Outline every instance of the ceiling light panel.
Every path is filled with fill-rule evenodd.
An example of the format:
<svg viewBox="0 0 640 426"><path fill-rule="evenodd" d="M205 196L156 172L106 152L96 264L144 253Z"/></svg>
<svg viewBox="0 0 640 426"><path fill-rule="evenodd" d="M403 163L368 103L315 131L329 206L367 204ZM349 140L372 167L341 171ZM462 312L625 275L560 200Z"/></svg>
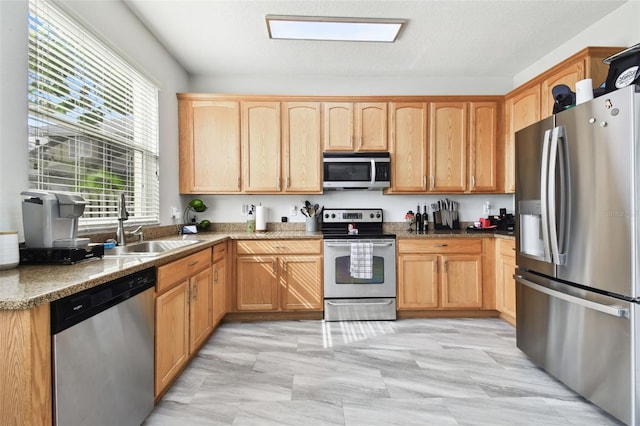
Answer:
<svg viewBox="0 0 640 426"><path fill-rule="evenodd" d="M266 20L270 38L275 39L304 40L335 41L394 42L407 21L398 19L345 18L267 15Z"/></svg>

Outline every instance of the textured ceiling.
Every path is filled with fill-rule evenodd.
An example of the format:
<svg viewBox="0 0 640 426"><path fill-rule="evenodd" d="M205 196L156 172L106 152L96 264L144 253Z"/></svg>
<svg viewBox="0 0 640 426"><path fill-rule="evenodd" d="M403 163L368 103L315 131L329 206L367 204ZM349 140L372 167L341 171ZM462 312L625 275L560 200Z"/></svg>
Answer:
<svg viewBox="0 0 640 426"><path fill-rule="evenodd" d="M626 2L615 0L474 0L470 1L448 0L371 0L296 0L231 0L124 0L127 5L175 57L190 74L210 76L239 75L332 75L449 77L511 77ZM409 21L396 44L375 43L272 40L268 38L265 20L267 14L362 17L373 18L403 18Z"/></svg>

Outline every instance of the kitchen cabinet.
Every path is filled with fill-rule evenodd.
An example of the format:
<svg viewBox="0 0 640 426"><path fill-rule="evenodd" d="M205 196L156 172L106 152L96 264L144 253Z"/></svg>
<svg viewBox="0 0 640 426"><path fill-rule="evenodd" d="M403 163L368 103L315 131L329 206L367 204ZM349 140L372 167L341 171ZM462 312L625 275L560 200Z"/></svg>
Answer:
<svg viewBox="0 0 640 426"><path fill-rule="evenodd" d="M50 304L46 303L29 309L7 310L0 310L0 364L2 372L0 380L0 422L5 425L49 426L53 424L52 410L51 340L50 323Z"/></svg>
<svg viewBox="0 0 640 426"><path fill-rule="evenodd" d="M155 350L155 395L157 399L165 390L208 337L213 329L212 317L211 256L211 249L206 249L159 267L158 268L156 289Z"/></svg>
<svg viewBox="0 0 640 426"><path fill-rule="evenodd" d="M212 288L212 323L215 328L222 320L227 311L227 297L228 283L227 264L228 260L227 253L227 241L213 245L212 269Z"/></svg>
<svg viewBox="0 0 640 426"><path fill-rule="evenodd" d="M236 311L277 311L322 310L322 273L321 240L237 240L236 245L236 284L235 307Z"/></svg>
<svg viewBox="0 0 640 426"><path fill-rule="evenodd" d="M244 101L242 105L242 165L243 181L242 185L244 192L256 193L265 192L269 193L280 192L282 188L281 171L281 119L280 102L260 102Z"/></svg>
<svg viewBox="0 0 640 426"><path fill-rule="evenodd" d="M391 187L387 193L418 192L423 192L427 190L428 162L427 164L428 154L427 134L428 128L428 113L427 102L395 102L389 104L390 114L390 151L392 172L391 173Z"/></svg>
<svg viewBox="0 0 640 426"><path fill-rule="evenodd" d="M515 326L516 316L516 286L514 276L516 266L515 255L515 240L498 239L496 242L496 308L500 313L501 318Z"/></svg>
<svg viewBox="0 0 640 426"><path fill-rule="evenodd" d="M179 115L179 182L180 192L186 194L235 193L240 192L240 102L230 101L179 99L178 103Z"/></svg>
<svg viewBox="0 0 640 426"><path fill-rule="evenodd" d="M495 192L499 189L498 180L498 153L500 104L496 102L469 102L470 119L469 124L469 143L467 183L468 192Z"/></svg>
<svg viewBox="0 0 640 426"><path fill-rule="evenodd" d="M323 138L325 151L388 151L388 128L387 124L388 108L386 102L323 102L324 132Z"/></svg>
<svg viewBox="0 0 640 426"><path fill-rule="evenodd" d="M480 239L463 238L455 239L432 239L398 239L398 310L461 309L482 309L484 305L483 286L483 245Z"/></svg>
<svg viewBox="0 0 640 426"><path fill-rule="evenodd" d="M556 85L565 84L575 93L575 82L590 77L596 87L606 80L609 66L602 63L603 59L626 48L624 47L587 47L505 95L505 108L504 165L505 169L504 178L504 192L515 192L515 132L525 127L551 115L553 111L554 100L551 91Z"/></svg>
<svg viewBox="0 0 640 426"><path fill-rule="evenodd" d="M468 118L468 104L464 102L434 102L429 104L429 145L430 191L439 192L463 192L466 187L467 147Z"/></svg>
<svg viewBox="0 0 640 426"><path fill-rule="evenodd" d="M282 106L282 150L283 154L282 165L284 184L283 191L289 193L322 193L322 167L321 144L321 108L319 102L284 102Z"/></svg>

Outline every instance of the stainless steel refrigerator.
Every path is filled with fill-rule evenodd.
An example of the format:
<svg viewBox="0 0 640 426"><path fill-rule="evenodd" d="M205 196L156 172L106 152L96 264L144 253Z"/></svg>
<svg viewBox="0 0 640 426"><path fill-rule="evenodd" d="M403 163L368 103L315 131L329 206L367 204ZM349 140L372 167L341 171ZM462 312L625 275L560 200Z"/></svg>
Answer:
<svg viewBox="0 0 640 426"><path fill-rule="evenodd" d="M516 234L517 262L516 277L517 345L532 360L562 382L625 423L640 424L639 360L640 246L640 95L638 87L634 85L607 94L556 114L516 133Z"/></svg>

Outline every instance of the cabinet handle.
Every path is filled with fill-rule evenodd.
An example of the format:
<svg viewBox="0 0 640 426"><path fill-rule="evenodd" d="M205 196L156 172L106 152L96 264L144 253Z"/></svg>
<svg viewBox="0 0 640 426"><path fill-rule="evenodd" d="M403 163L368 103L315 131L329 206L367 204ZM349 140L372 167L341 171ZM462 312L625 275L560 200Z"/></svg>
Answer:
<svg viewBox="0 0 640 426"><path fill-rule="evenodd" d="M187 265L190 267L192 267L198 264L200 262L198 261L194 261L190 263Z"/></svg>
<svg viewBox="0 0 640 426"><path fill-rule="evenodd" d="M444 268L444 272L447 273L447 271L448 261L444 260L443 262Z"/></svg>
<svg viewBox="0 0 640 426"><path fill-rule="evenodd" d="M273 273L274 275L278 273L278 263L274 260L275 261L271 262L271 266L273 267Z"/></svg>
<svg viewBox="0 0 640 426"><path fill-rule="evenodd" d="M283 267L283 271L286 271L286 261L283 260L282 265Z"/></svg>
<svg viewBox="0 0 640 426"><path fill-rule="evenodd" d="M471 188L474 189L475 187L475 176L471 176Z"/></svg>
<svg viewBox="0 0 640 426"><path fill-rule="evenodd" d="M237 189L239 190L241 185L240 185L241 183L240 176L237 176Z"/></svg>
<svg viewBox="0 0 640 426"><path fill-rule="evenodd" d="M439 263L436 259L435 266L435 272L438 273L439 273Z"/></svg>
<svg viewBox="0 0 640 426"><path fill-rule="evenodd" d="M288 175L286 178L285 190L286 188L287 190L290 186L290 179Z"/></svg>
<svg viewBox="0 0 640 426"><path fill-rule="evenodd" d="M427 177L425 174L423 177L423 185L422 183L423 189L425 189L427 188Z"/></svg>
<svg viewBox="0 0 640 426"><path fill-rule="evenodd" d="M214 283L217 283L218 281L218 269L215 269L214 272Z"/></svg>
<svg viewBox="0 0 640 426"><path fill-rule="evenodd" d="M196 301L197 301L198 293L198 283L197 280L194 284L193 300Z"/></svg>
<svg viewBox="0 0 640 426"><path fill-rule="evenodd" d="M272 247L275 249L286 249L286 246L278 245Z"/></svg>
<svg viewBox="0 0 640 426"><path fill-rule="evenodd" d="M435 247L446 247L449 245L447 244L435 244Z"/></svg>
<svg viewBox="0 0 640 426"><path fill-rule="evenodd" d="M281 178L279 177L277 177L277 190L280 191L281 189Z"/></svg>
<svg viewBox="0 0 640 426"><path fill-rule="evenodd" d="M435 186L435 176L431 176L431 185L430 189L433 189Z"/></svg>
<svg viewBox="0 0 640 426"><path fill-rule="evenodd" d="M191 304L192 294L192 288L190 285L188 288L188 295L187 304Z"/></svg>

